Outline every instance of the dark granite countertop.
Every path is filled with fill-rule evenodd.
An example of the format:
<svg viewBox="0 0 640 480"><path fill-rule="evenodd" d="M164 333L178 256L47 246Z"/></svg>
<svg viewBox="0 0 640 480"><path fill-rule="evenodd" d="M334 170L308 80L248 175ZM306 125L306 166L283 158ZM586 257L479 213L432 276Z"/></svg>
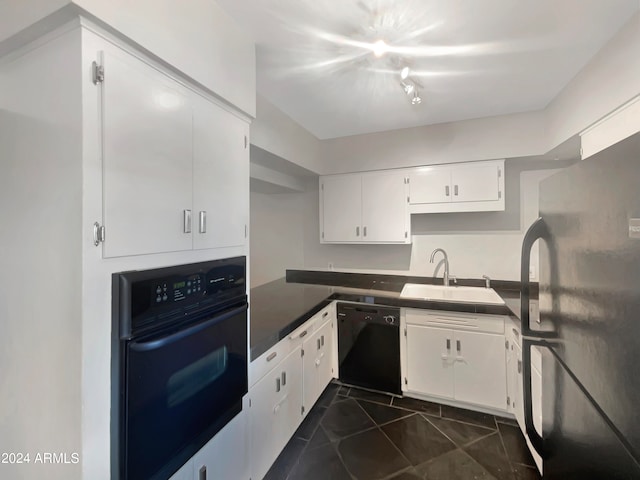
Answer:
<svg viewBox="0 0 640 480"><path fill-rule="evenodd" d="M505 301L505 305L495 305L428 301L400 298L400 293L405 283L435 283L443 280L426 277L416 277L385 275L357 274L343 274L336 272L287 271L287 277L276 280L252 289L250 293L251 331L250 344L252 361L258 357L332 301L337 300L391 306L457 311L488 314L509 315L520 318L520 298L518 282L493 282L492 287ZM459 280L459 285L484 286L484 280Z"/></svg>

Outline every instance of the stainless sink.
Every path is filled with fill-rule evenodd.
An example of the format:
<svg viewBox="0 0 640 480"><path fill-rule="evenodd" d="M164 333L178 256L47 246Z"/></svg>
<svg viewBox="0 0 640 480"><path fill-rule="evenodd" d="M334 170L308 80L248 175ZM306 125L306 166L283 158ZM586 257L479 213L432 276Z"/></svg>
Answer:
<svg viewBox="0 0 640 480"><path fill-rule="evenodd" d="M408 298L424 300L441 301L459 303L476 303L498 305L505 305L504 301L493 289L489 288L458 286L449 286L406 283L400 294L400 298Z"/></svg>

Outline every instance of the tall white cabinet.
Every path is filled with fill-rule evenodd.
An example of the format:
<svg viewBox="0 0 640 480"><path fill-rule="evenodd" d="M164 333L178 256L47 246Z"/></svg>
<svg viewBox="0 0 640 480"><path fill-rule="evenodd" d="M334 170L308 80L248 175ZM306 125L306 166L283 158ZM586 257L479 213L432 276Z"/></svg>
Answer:
<svg viewBox="0 0 640 480"><path fill-rule="evenodd" d="M1 470L6 478L94 479L110 476L111 321L111 277L114 272L146 269L248 254L244 225L248 216L248 130L250 118L149 53L138 51L113 30L78 17L65 24L40 24L40 32L51 26L51 31L0 59L0 155L4 172L0 177L0 216L11 228L0 228L0 301L5 335L0 340L0 350L11 359L12 367L4 376L11 393L0 391L4 411L8 413L0 440L1 451L55 451L78 452L82 463L53 470L50 465L10 466ZM209 243L197 241L199 215L192 217L191 233L185 233L184 210L208 211L207 233L219 232ZM241 413L225 437L243 445L248 423ZM208 136L226 155L212 154L202 138ZM246 465L244 447L235 465ZM39 395L33 395L33 384L42 387Z"/></svg>

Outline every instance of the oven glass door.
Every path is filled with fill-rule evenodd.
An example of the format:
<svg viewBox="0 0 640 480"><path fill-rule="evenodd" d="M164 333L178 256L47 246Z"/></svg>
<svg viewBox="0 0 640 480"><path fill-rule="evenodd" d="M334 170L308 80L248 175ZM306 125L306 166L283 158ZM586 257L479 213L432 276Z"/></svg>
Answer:
<svg viewBox="0 0 640 480"><path fill-rule="evenodd" d="M205 317L181 331L127 343L125 410L123 432L125 477L129 479L167 478L241 410L243 397L247 391L247 304Z"/></svg>

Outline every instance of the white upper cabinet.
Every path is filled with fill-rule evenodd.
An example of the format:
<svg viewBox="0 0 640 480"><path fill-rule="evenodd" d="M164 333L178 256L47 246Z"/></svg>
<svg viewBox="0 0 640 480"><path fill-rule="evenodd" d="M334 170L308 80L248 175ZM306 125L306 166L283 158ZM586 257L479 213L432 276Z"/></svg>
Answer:
<svg viewBox="0 0 640 480"><path fill-rule="evenodd" d="M449 169L435 166L429 167L420 167L416 169L409 175L410 183L410 204L429 204L451 202L451 173Z"/></svg>
<svg viewBox="0 0 640 480"><path fill-rule="evenodd" d="M116 47L106 45L102 57L104 78L100 85L102 92L103 185L103 223L106 231L103 254L106 258L197 249L243 246L246 240L249 205L249 151L248 146L249 124L243 119L188 89L177 81L136 57Z"/></svg>
<svg viewBox="0 0 640 480"><path fill-rule="evenodd" d="M192 111L186 92L178 83L125 52L111 49L103 54L103 65L109 76L102 86L104 209L104 222L108 230L108 240L104 244L104 256L109 257L175 251L191 248L191 235L183 232L183 210L191 208L192 182Z"/></svg>
<svg viewBox="0 0 640 480"><path fill-rule="evenodd" d="M362 240L370 242L393 243L405 243L409 241L408 235L410 218L408 213L406 177L402 174L384 172L386 173L373 173L362 176Z"/></svg>
<svg viewBox="0 0 640 480"><path fill-rule="evenodd" d="M321 241L325 243L336 242L360 242L361 217L362 205L362 185L360 175L335 175L320 178L321 214L320 219Z"/></svg>
<svg viewBox="0 0 640 480"><path fill-rule="evenodd" d="M496 201L501 197L501 191L500 187L501 171L499 165L489 164L469 164L469 165L453 167L451 170L452 198L452 202L473 202Z"/></svg>
<svg viewBox="0 0 640 480"><path fill-rule="evenodd" d="M504 188L504 160L489 161L442 165L414 168L407 171L409 182L410 213L434 213L484 211L499 211L505 209Z"/></svg>
<svg viewBox="0 0 640 480"><path fill-rule="evenodd" d="M411 243L407 190L407 178L403 173L382 171L356 174L335 175L320 177L320 242L325 243Z"/></svg>
<svg viewBox="0 0 640 480"><path fill-rule="evenodd" d="M237 246L244 246L249 205L249 151L248 144L249 126L246 122L202 97L194 96L193 145L194 150L193 163L194 168L193 183L193 205L194 227L193 245L194 249Z"/></svg>

